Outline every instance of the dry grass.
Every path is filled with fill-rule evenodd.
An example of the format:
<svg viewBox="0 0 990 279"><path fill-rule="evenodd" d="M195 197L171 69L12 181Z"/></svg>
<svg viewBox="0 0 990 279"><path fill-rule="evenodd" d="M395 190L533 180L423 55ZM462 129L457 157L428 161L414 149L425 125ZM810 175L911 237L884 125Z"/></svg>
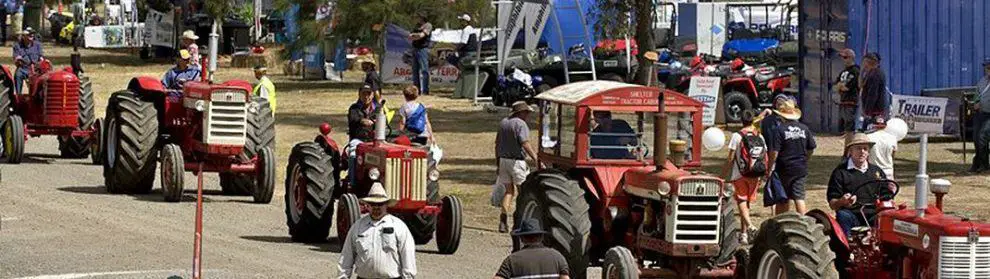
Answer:
<svg viewBox="0 0 990 279"><path fill-rule="evenodd" d="M466 209L466 224L473 227L494 228L499 210L489 206L487 201L495 170L493 145L497 121L504 115L490 113L471 105L469 101L449 99L450 93L442 90L435 95L422 97L421 101L429 106L437 140L445 150L445 157L442 163L442 192L462 197ZM301 81L277 74L272 76L278 89L279 109L276 115L277 141L276 152L279 158L279 181L283 181L284 168L291 146L298 142L311 140L317 133L316 127L323 122L328 122L335 127L334 137L340 144L346 141L346 109L354 100L361 73L348 73L345 83L333 83L322 81ZM947 178L955 184L947 200L947 210L968 214L983 219L990 217L990 209L982 206L990 200L990 175L966 176L964 172L969 166L963 163L960 143L934 143L929 146L929 174L934 178ZM110 93L123 88L131 77L141 75L159 76L171 66L167 63L147 63L139 59L135 53L82 50L84 67L92 78L97 95L98 115L102 115L106 100ZM819 136L818 147L810 164L808 200L810 208L826 208L824 189L830 172L840 161L842 138L835 136ZM913 199L913 177L917 169L918 143L902 143L896 159L897 180L905 186L897 200L911 204ZM725 157L725 151L705 153L704 169L711 173L719 173ZM223 68L217 75L218 80L237 79L254 80L250 69ZM45 52L59 65L68 65L69 48L48 48ZM385 97L392 108L403 102L397 88L387 88ZM770 210L760 207L753 211L758 220L768 217ZM2 57L0 63L11 65L11 57ZM276 189L276 195L281 195L282 189ZM282 73L274 68L271 73Z"/></svg>

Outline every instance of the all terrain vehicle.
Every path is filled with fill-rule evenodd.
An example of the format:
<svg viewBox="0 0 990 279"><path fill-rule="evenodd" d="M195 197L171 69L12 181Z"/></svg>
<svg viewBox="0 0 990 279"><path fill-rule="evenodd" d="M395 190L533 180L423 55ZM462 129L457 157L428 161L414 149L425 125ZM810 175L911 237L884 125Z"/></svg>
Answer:
<svg viewBox="0 0 990 279"><path fill-rule="evenodd" d="M389 196L397 201L387 211L403 220L410 230L416 244L426 244L435 237L439 252L443 254L454 254L459 247L462 228L462 208L460 200L455 196L440 196L439 187L440 172L433 154L426 147L392 143L386 140L386 117L381 108L383 104L378 109L374 141L352 145L352 150L346 150L331 138L332 127L325 123L320 127L320 133L313 142L300 142L293 147L286 170L285 193L286 214L289 233L294 241L305 242L327 240L332 222L336 223L337 241L342 243L350 228L368 209L358 202L360 197L365 197L373 184L382 184ZM348 152L353 152L354 160L348 163ZM333 204L338 201L335 220ZM347 172L350 163L356 164L351 167L352 172Z"/></svg>
<svg viewBox="0 0 990 279"><path fill-rule="evenodd" d="M536 96L540 106L540 139L539 162L547 166L530 174L519 190L514 218L516 226L526 218L540 219L546 231L545 244L561 252L567 258L572 278L584 278L588 265L602 265L602 278L631 278L665 276L699 277L731 277L746 265L739 263L745 253L738 252L740 228L731 198L731 188L724 187L722 179L697 170L701 165L702 103L675 91L609 81L586 81L562 85Z"/></svg>
<svg viewBox="0 0 990 279"><path fill-rule="evenodd" d="M722 83L722 96L724 103L726 121L730 123L737 123L741 121L742 112L748 110L771 108L774 97L780 94L785 94L785 89L789 87L794 73L794 69L781 69L770 66L760 66L747 71L735 72L727 76Z"/></svg>
<svg viewBox="0 0 990 279"><path fill-rule="evenodd" d="M177 202L182 198L184 171L219 172L221 187L226 194L251 195L255 203L269 203L272 197L275 177L275 131L272 111L266 99L251 95L251 85L247 81L233 80L218 84L205 81L186 81L181 91L167 90L159 79L151 77L136 77L128 83L127 89L113 93L109 100L106 112L106 132L101 144L104 155L103 166L106 189L112 193L148 193L152 190L156 166L160 163L163 194L166 201Z"/></svg>
<svg viewBox="0 0 990 279"><path fill-rule="evenodd" d="M7 163L18 164L24 157L24 145L29 137L38 137L42 135L57 135L60 153L62 158L84 158L91 155L94 165L99 163L99 152L95 151L97 139L101 132L103 120L95 117L92 87L88 77L76 75L74 70L70 67L54 70L49 60L43 59L35 66L31 67L27 85L23 89L22 94L16 94L14 85L15 79L13 74L5 65L0 76L0 123L3 123L4 155Z"/></svg>

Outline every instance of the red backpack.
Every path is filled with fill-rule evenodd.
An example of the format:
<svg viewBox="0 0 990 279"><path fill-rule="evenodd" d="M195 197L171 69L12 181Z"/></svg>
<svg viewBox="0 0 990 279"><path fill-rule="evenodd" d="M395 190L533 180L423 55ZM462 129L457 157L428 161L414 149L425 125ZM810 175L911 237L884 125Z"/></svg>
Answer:
<svg viewBox="0 0 990 279"><path fill-rule="evenodd" d="M742 138L738 152L739 152L736 161L740 174L745 177L762 177L766 175L768 171L768 164L767 147L764 139L754 132L743 130L739 132Z"/></svg>

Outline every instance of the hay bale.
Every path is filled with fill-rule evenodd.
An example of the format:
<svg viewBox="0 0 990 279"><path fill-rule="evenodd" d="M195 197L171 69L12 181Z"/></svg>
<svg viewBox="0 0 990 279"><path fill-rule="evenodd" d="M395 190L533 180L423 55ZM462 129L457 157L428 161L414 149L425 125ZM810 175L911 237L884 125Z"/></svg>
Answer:
<svg viewBox="0 0 990 279"><path fill-rule="evenodd" d="M267 56L262 54L246 53L233 54L231 62L232 67L237 68L250 68L259 65L268 66Z"/></svg>

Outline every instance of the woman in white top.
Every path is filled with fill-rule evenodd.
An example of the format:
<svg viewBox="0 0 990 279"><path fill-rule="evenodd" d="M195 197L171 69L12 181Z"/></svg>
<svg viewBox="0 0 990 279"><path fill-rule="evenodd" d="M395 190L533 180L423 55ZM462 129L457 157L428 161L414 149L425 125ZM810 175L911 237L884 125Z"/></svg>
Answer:
<svg viewBox="0 0 990 279"><path fill-rule="evenodd" d="M419 94L418 87L410 85L403 90L403 94L405 98L406 102L400 107L399 112L401 118L399 122L399 130L402 134L409 135L412 142L424 145L434 142L433 135L433 130L427 114L426 107L421 103L417 101Z"/></svg>
<svg viewBox="0 0 990 279"><path fill-rule="evenodd" d="M194 32L193 30L185 30L182 35L182 47L186 49L191 54L192 58L192 63L190 64L196 65L200 65L200 55L198 46L196 42L199 38Z"/></svg>

